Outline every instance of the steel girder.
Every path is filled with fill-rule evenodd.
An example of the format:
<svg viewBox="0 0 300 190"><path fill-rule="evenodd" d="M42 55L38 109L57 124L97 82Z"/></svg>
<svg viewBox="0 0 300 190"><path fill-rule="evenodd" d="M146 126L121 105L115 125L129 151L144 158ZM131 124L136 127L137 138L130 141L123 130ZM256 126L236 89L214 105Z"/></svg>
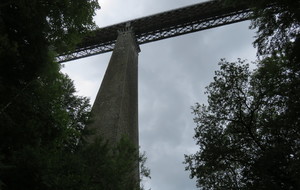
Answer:
<svg viewBox="0 0 300 190"><path fill-rule="evenodd" d="M142 44L189 33L203 30L234 23L244 21L249 19L251 15L251 11L247 5L242 3L240 5L230 6L224 6L220 0L215 0L197 4L145 17L98 29L92 32L77 47L74 51L67 52L62 54L57 57L57 62L64 62L90 56L111 51L114 49L118 31L130 26L134 31L138 44Z"/></svg>

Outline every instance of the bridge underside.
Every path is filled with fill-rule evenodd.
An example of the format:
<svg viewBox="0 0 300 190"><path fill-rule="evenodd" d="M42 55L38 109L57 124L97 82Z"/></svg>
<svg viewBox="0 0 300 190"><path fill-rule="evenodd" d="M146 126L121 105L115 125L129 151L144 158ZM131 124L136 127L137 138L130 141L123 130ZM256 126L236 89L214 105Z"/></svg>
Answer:
<svg viewBox="0 0 300 190"><path fill-rule="evenodd" d="M250 18L251 12L245 3L237 6L226 6L221 3L222 1L215 0L185 7L161 13L146 17L140 18L99 29L90 33L75 50L71 52L67 52L57 57L58 62L65 62L111 51L114 49L119 30L121 30L129 26L133 29L138 44L142 44L190 33L225 25L247 20Z"/></svg>
<svg viewBox="0 0 300 190"><path fill-rule="evenodd" d="M138 134L138 58L139 48L138 44L142 44L206 29L242 21L249 19L250 11L245 7L227 7L221 6L220 1L212 1L182 8L118 24L94 31L92 35L88 36L74 51L66 53L58 57L58 62L63 62L77 59L114 50L97 96L92 109L92 123L86 127L96 133L88 137L87 141L92 142L99 136L114 145L124 136L128 137L138 150L139 145ZM139 178L139 167L137 162L131 179L138 182Z"/></svg>

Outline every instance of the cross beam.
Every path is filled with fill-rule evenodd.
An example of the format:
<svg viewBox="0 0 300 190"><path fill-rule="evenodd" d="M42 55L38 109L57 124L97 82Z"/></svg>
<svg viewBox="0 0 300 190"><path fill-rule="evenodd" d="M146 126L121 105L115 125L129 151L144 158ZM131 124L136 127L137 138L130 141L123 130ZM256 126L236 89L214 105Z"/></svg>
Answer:
<svg viewBox="0 0 300 190"><path fill-rule="evenodd" d="M118 33L118 31L130 26L134 31L138 44L142 44L190 33L212 28L243 21L250 19L251 11L247 5L242 3L235 6L224 6L221 0L214 0L189 6L141 18L128 21L95 30L88 36L76 47L74 51L67 52L62 54L57 57L57 62L65 62L111 51L114 49Z"/></svg>

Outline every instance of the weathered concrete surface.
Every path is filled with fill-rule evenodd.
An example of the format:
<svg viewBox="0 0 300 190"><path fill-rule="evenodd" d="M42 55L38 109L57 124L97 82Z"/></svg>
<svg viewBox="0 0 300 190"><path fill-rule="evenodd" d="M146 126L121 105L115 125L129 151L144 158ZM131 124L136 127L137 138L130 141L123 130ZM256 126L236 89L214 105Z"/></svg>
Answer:
<svg viewBox="0 0 300 190"><path fill-rule="evenodd" d="M96 137L100 136L112 144L114 144L118 142L122 136L127 136L132 142L138 150L139 146L138 131L138 54L140 50L131 29L126 29L119 32L115 48L113 51L108 67L105 74L100 88L92 108L92 123L87 126L87 130L91 130L96 133L86 139L91 143ZM137 163L137 171L133 175L135 179L139 179L139 169Z"/></svg>
<svg viewBox="0 0 300 190"><path fill-rule="evenodd" d="M115 48L113 52L107 69L92 109L93 121L88 127L88 128L96 131L95 137L99 135L113 143L117 142L123 135L127 135L138 148L138 69L138 54L140 50L130 29L126 30L120 31L117 40Z"/></svg>

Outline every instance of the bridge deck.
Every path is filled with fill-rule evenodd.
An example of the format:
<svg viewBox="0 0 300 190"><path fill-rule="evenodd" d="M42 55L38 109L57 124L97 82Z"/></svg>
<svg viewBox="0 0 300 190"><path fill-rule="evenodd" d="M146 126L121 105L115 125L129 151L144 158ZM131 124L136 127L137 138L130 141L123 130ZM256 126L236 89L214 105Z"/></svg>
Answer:
<svg viewBox="0 0 300 190"><path fill-rule="evenodd" d="M145 17L124 22L95 30L92 35L85 38L82 43L78 45L74 51L65 53L57 57L58 62L64 62L90 56L107 52L112 51L114 48L118 33L118 30L122 30L129 25L133 28L138 44L142 44L159 40L176 36L220 26L238 22L246 20L250 18L251 12L247 5L243 4L236 6L224 6L220 0L214 0L185 7Z"/></svg>

